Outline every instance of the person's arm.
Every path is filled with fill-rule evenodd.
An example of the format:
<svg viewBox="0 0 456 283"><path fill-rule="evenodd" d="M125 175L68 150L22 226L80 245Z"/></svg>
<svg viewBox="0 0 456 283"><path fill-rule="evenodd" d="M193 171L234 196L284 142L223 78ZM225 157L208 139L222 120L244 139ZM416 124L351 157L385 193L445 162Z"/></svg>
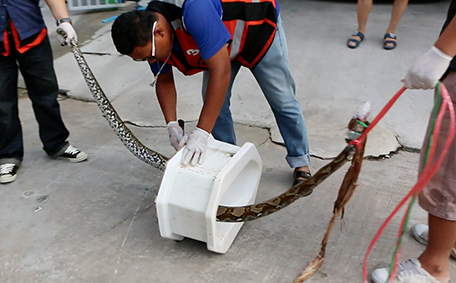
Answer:
<svg viewBox="0 0 456 283"><path fill-rule="evenodd" d="M230 40L231 36L222 20L223 12L221 2L216 1L198 0L194 0L185 2L183 12L183 24L198 46L202 58L208 67L209 77L204 104L198 122L197 127L209 133L211 133L223 104L231 75L231 65L228 51L226 43Z"/></svg>
<svg viewBox="0 0 456 283"><path fill-rule="evenodd" d="M429 51L419 57L408 71L404 80L404 87L411 89L433 89L447 70L452 60L456 54L456 17L451 20L451 21L438 39Z"/></svg>
<svg viewBox="0 0 456 283"><path fill-rule="evenodd" d="M72 25L69 15L65 0L45 0L50 9L54 17L57 21L57 35L60 42L62 46L69 44L73 40L77 41L77 35Z"/></svg>
<svg viewBox="0 0 456 283"><path fill-rule="evenodd" d="M231 74L231 64L226 46L223 46L217 53L205 61L208 67L210 76L209 79L206 92L206 97L200 115L196 129L191 132L186 141L187 146L184 150L181 163L185 166L189 164L194 165L203 163L205 159L205 154L207 146L207 140L214 126L224 102Z"/></svg>
<svg viewBox="0 0 456 283"><path fill-rule="evenodd" d="M208 66L210 72L210 76L207 88L205 101L201 111L197 127L209 133L211 133L224 101L231 74L231 67L227 48L223 47L212 57L205 61ZM176 106L177 104L177 94L174 81L172 69L164 74L162 74L157 78L156 93L163 115L167 124L177 120Z"/></svg>
<svg viewBox="0 0 456 283"><path fill-rule="evenodd" d="M52 14L56 20L59 20L63 18L69 18L69 15L67 7L65 0L46 0L46 2L50 9Z"/></svg>
<svg viewBox="0 0 456 283"><path fill-rule="evenodd" d="M176 151L181 149L185 144L188 137L185 133L183 129L179 125L177 121L177 115L176 111L177 101L177 92L176 92L172 69L171 69L157 77L156 92L157 98L166 122L169 135L170 144L174 147Z"/></svg>
<svg viewBox="0 0 456 283"><path fill-rule="evenodd" d="M435 44L435 47L442 51L444 53L453 58L456 54L456 17L454 17L438 39Z"/></svg>
<svg viewBox="0 0 456 283"><path fill-rule="evenodd" d="M210 75L207 87L205 100L202 108L197 126L209 133L211 133L224 102L227 90L231 75L231 65L228 50L224 45L217 53L207 60L205 62L208 67Z"/></svg>
<svg viewBox="0 0 456 283"><path fill-rule="evenodd" d="M230 39L231 35L222 21L223 9L220 2L216 1L198 0L187 1L183 9L183 22L187 30L198 46L202 58L208 67L209 73L209 79L206 91L205 99L196 128L189 135L186 146L184 150L181 163L185 166L189 164L194 165L198 164L203 164L209 136L212 131L224 102L231 74L231 65L228 50L226 44Z"/></svg>
<svg viewBox="0 0 456 283"><path fill-rule="evenodd" d="M177 94L174 81L172 69L164 74L160 74L157 79L156 90L156 94L162 111L165 119L166 123L173 121L177 121L176 107L177 103Z"/></svg>

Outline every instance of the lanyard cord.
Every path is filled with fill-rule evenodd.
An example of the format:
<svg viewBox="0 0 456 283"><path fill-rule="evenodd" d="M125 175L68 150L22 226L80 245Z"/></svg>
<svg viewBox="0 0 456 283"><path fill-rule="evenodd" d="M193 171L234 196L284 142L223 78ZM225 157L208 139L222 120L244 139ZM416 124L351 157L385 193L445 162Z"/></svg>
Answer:
<svg viewBox="0 0 456 283"><path fill-rule="evenodd" d="M158 77L160 74L164 66L165 66L171 55L173 47L173 43L174 35L172 38L171 50L166 59L163 63L158 72L154 77L154 79L150 84L151 87L154 87L158 78Z"/></svg>

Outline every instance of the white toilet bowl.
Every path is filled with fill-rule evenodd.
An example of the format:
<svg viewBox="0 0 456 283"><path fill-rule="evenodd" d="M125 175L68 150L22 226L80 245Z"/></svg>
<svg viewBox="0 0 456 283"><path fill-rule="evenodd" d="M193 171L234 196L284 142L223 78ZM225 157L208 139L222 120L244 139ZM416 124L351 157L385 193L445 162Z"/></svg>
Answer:
<svg viewBox="0 0 456 283"><path fill-rule="evenodd" d="M216 213L219 205L228 206L242 206L254 203L257 192L262 170L262 161L253 143L246 143L241 147L217 141L211 137L208 141L208 146L204 164L200 165L183 167L181 164L182 150L169 160L164 174L156 201L156 206L160 232L161 236L168 239L181 240L185 237L206 242L208 249L217 253L226 253L244 223L226 223L216 222Z"/></svg>

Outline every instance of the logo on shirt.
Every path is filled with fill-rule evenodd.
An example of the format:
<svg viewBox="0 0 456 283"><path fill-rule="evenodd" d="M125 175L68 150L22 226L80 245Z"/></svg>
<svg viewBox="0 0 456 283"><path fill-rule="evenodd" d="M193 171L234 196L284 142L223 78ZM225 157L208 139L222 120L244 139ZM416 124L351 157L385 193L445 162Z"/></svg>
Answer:
<svg viewBox="0 0 456 283"><path fill-rule="evenodd" d="M194 56L198 55L200 51L198 50L200 49L189 49L186 51L188 55Z"/></svg>

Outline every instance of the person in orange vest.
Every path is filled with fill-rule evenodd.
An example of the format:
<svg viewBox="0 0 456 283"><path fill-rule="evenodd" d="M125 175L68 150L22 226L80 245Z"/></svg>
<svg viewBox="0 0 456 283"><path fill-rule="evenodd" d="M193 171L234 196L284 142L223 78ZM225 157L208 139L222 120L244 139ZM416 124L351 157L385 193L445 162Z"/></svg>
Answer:
<svg viewBox="0 0 456 283"><path fill-rule="evenodd" d="M295 83L288 66L288 49L278 5L275 0L241 1L223 0L162 0L150 1L145 11L133 11L122 14L117 18L112 27L112 38L118 52L129 56L136 61L148 61L155 77L154 81L157 97L168 126L170 142L177 151L185 145L182 162L183 165L203 163L209 135L213 135L215 139L236 145L236 140L230 108L230 101L234 79L242 66L249 68L259 84L273 112L286 146L287 152L286 160L294 172L294 185L298 184L311 176L309 168L310 161L308 140L303 114L295 95ZM176 110L176 90L174 82L172 66L187 76L203 71L203 95L204 103L196 128L188 135L178 126Z"/></svg>
<svg viewBox="0 0 456 283"><path fill-rule="evenodd" d="M18 94L17 90L18 78L18 70L20 70L26 84L39 127L40 138L43 144L43 148L48 155L54 158L62 159L72 162L80 162L87 159L87 154L70 145L67 140L69 133L62 120L59 105L57 101L58 86L53 64L53 58L46 27L37 0L0 0L0 184L13 182L17 177L17 171L23 159L24 154L21 123L18 114ZM77 38L76 33L72 26L71 20L64 0L46 0L56 21L57 28L64 35L58 35L63 46L71 40Z"/></svg>
<svg viewBox="0 0 456 283"><path fill-rule="evenodd" d="M412 233L417 240L427 244L426 250L417 258L412 258L398 264L396 278L393 278L393 283L450 283L450 255L455 255L456 235L456 140L454 138L441 166L420 194L418 199L421 207L428 212L429 227L421 224L413 226ZM454 109L456 106L456 62L454 58L456 54L456 0L452 0L446 21L440 37L428 51L417 59L407 73L404 79L404 86L410 89L434 89L440 79L447 88L452 100ZM420 157L420 173L424 168L425 161L434 163L435 160L427 160L427 149L431 140L436 141L437 137L431 138L433 117L432 113ZM442 122L441 130L436 149L436 157L441 152L449 131L450 119L447 113ZM374 283L385 283L389 276L389 269L385 268L373 270L372 277ZM436 104L434 111L439 109L440 105Z"/></svg>

